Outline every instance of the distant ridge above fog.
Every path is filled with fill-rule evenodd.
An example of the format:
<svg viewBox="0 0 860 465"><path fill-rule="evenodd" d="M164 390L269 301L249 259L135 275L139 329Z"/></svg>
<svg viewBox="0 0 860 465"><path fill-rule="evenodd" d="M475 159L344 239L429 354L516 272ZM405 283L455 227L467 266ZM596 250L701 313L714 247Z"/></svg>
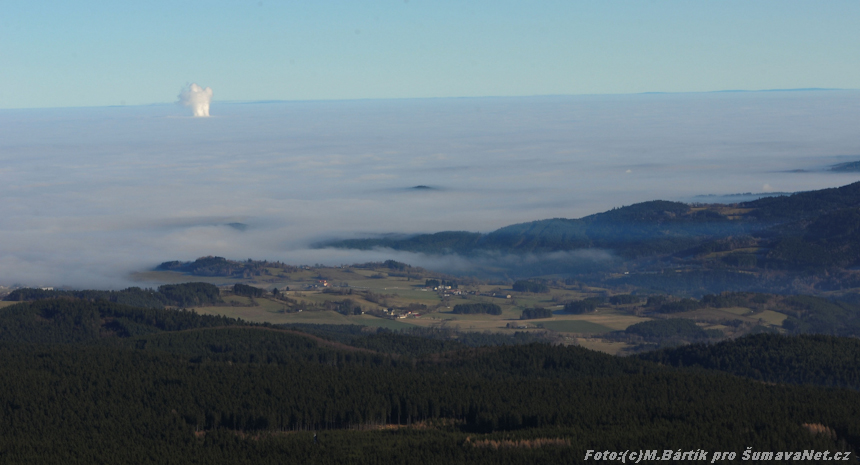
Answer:
<svg viewBox="0 0 860 465"><path fill-rule="evenodd" d="M451 254L472 255L490 252L515 253L545 253L591 249L608 250L626 259L632 259L676 253L710 241L737 236L765 237L770 241L795 240L799 231L810 230L809 243L824 239L823 244L843 244L846 234L854 234L851 217L860 215L860 182L841 187L770 197L729 205L715 204L698 205L658 200L639 203L576 219L555 218L511 225L486 234L462 231L450 231L401 237L392 236L370 239L352 239L322 243L318 247L329 247L368 250L384 248L429 254ZM853 258L842 258L841 267L860 261L860 246L856 246L856 257L841 249ZM842 227L833 229L831 224L837 216ZM860 221L856 233L860 235Z"/></svg>
<svg viewBox="0 0 860 465"><path fill-rule="evenodd" d="M831 166L829 170L836 172L860 172L860 161L849 162L836 164Z"/></svg>
<svg viewBox="0 0 860 465"><path fill-rule="evenodd" d="M790 88L788 89L764 89L756 90L734 89L726 90L710 91L713 92L721 93L744 92L803 92L826 91L834 91L857 90L855 89L831 88Z"/></svg>

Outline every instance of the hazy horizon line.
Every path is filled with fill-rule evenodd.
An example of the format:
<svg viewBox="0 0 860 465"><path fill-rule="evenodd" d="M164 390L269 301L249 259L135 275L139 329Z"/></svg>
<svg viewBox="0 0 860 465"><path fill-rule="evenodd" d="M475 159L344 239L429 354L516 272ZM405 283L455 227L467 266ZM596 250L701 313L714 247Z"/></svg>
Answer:
<svg viewBox="0 0 860 465"><path fill-rule="evenodd" d="M622 96L651 95L711 94L720 93L765 93L788 92L817 92L840 91L860 91L860 88L837 88L807 87L803 88L742 89L730 89L699 91L652 91L625 93L558 94L501 95L467 96L421 97L378 97L356 98L310 99L272 99L250 100L212 100L216 104L263 104L286 103L330 102L390 101L421 100L456 100L465 99L534 98L567 97ZM134 104L99 105L81 105L46 107L2 107L0 111L11 110L39 110L62 109L91 108L112 108L178 105L176 101L170 102L158 102Z"/></svg>

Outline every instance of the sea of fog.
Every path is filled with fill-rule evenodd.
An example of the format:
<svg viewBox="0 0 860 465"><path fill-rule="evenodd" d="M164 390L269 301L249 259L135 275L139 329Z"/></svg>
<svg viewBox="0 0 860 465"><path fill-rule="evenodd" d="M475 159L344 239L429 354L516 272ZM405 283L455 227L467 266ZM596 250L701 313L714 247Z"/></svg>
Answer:
<svg viewBox="0 0 860 465"><path fill-rule="evenodd" d="M341 264L393 258L417 265L452 270L467 268L468 262L387 251L314 250L308 245L331 238L365 237L379 233L412 233L448 230L490 231L509 224L554 217L574 218L646 200L730 201L728 194L802 191L844 185L860 179L858 174L827 172L829 165L860 159L860 91L785 91L598 96L232 103L212 102L210 118L194 118L179 105L0 111L0 285L57 286L117 288L135 284L130 275L168 260L191 260L204 255L275 260L298 264Z"/></svg>

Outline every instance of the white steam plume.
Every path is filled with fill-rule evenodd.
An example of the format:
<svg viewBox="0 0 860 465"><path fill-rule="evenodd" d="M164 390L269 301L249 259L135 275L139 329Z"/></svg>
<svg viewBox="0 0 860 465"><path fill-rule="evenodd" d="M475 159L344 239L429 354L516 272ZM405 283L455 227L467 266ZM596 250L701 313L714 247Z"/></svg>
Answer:
<svg viewBox="0 0 860 465"><path fill-rule="evenodd" d="M213 93L210 87L203 88L193 82L191 85L184 88L179 96L179 103L192 109L194 117L209 117L209 108Z"/></svg>

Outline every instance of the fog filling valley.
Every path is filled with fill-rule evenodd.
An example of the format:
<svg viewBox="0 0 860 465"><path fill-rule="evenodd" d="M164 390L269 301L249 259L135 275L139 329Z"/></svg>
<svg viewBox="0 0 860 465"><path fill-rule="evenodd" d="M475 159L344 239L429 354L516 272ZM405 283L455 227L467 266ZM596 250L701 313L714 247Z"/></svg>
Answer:
<svg viewBox="0 0 860 465"><path fill-rule="evenodd" d="M859 174L827 172L831 164L860 160L860 91L795 91L597 96L231 103L212 101L210 118L196 118L177 105L56 109L0 110L0 232L0 285L67 286L82 288L118 288L137 284L130 275L169 260L190 260L211 254L236 259L278 260L294 264L345 264L392 259L443 271L468 272L471 263L463 257L432 257L406 252L314 249L309 245L326 239L368 237L383 233L414 233L459 230L486 232L511 224L555 217L573 218L653 199L695 201L700 194L716 194L707 201L723 201L719 196L738 193L789 192L839 186L856 181Z"/></svg>

